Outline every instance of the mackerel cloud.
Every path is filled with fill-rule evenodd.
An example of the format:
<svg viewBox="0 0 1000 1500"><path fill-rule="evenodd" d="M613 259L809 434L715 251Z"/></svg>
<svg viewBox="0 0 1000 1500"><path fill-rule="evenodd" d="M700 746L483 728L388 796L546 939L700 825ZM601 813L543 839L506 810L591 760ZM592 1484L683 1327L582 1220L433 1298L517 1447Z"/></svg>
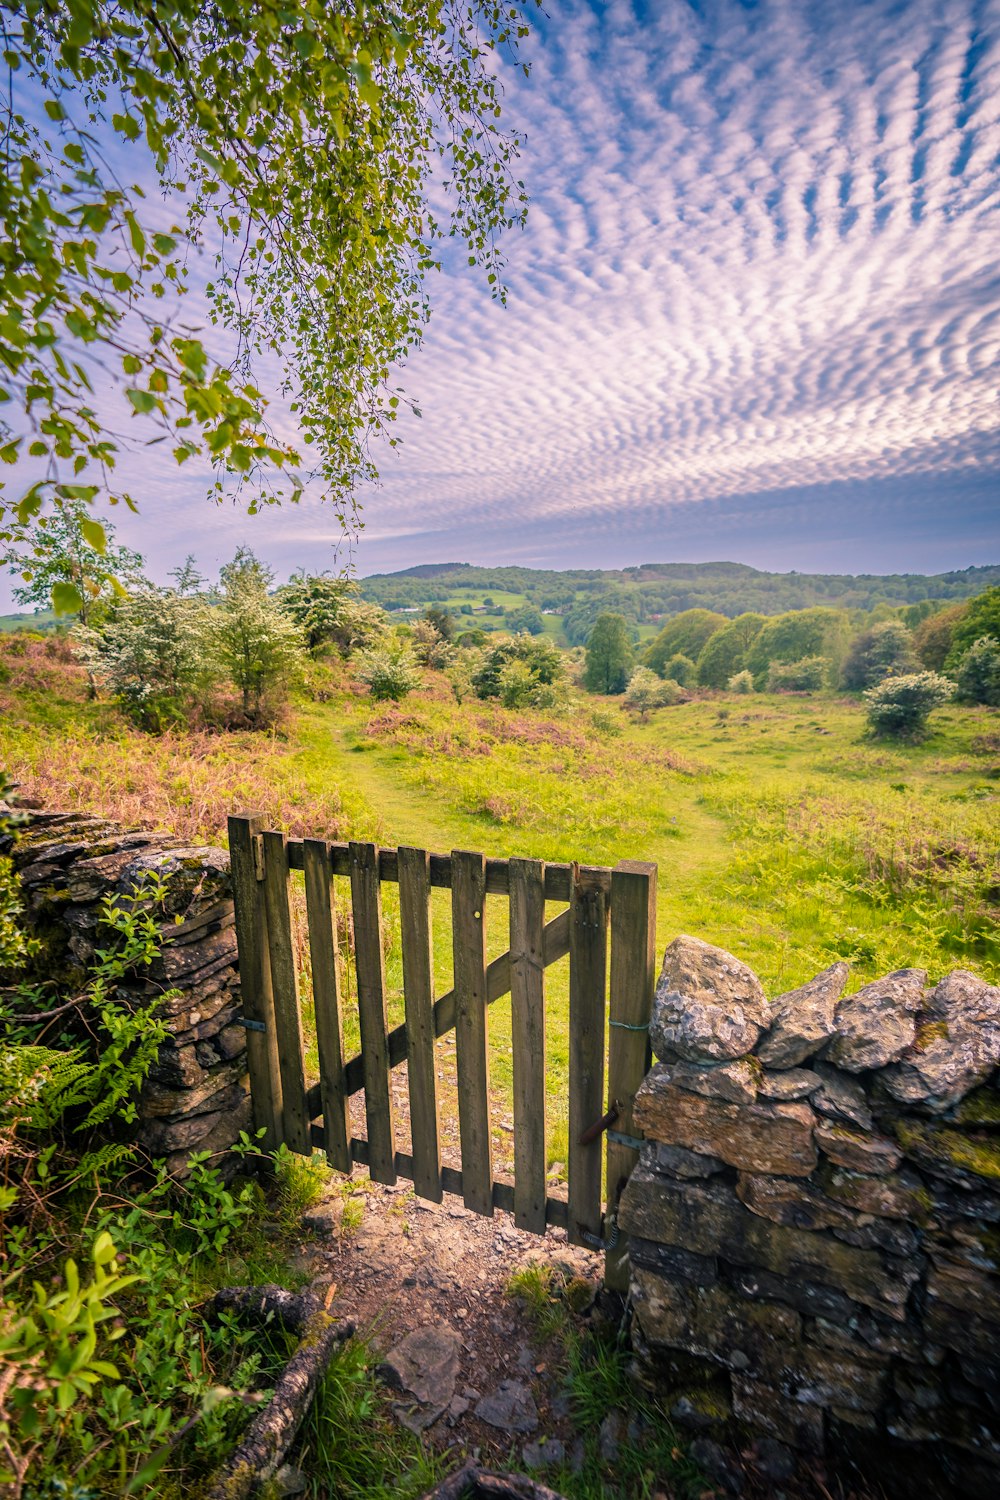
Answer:
<svg viewBox="0 0 1000 1500"><path fill-rule="evenodd" d="M595 537L646 526L658 510L767 492L915 477L996 474L1000 280L997 268L1000 128L1000 6L966 1L809 5L794 1L590 5L567 0L553 7L534 45L531 80L507 85L510 114L528 133L523 172L533 198L529 228L509 243L509 307L491 305L474 279L455 273L435 279L432 326L403 378L424 416L405 425L403 449L384 464L384 487L367 502L369 544L462 527L463 536L547 523L580 525Z"/></svg>

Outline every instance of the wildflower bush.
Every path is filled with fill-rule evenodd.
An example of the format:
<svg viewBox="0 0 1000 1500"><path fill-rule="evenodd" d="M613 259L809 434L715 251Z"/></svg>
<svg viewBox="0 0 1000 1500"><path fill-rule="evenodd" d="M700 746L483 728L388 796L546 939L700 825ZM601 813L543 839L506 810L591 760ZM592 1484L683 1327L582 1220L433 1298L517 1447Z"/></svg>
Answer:
<svg viewBox="0 0 1000 1500"><path fill-rule="evenodd" d="M889 677L864 693L867 721L874 736L890 738L915 738L924 732L931 712L947 703L954 695L954 685L949 679L931 671Z"/></svg>

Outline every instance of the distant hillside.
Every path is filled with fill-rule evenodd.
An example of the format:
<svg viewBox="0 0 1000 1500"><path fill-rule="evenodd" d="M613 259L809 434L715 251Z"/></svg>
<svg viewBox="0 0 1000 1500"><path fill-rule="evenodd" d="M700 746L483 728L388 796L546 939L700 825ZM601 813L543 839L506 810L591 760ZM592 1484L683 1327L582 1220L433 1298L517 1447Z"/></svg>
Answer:
<svg viewBox="0 0 1000 1500"><path fill-rule="evenodd" d="M23 631L44 631L54 629L60 619L51 611L39 611L0 615L0 633Z"/></svg>
<svg viewBox="0 0 1000 1500"><path fill-rule="evenodd" d="M458 563L425 564L391 574L378 574L359 580L363 596L391 610L437 602L459 609L464 604L479 609L485 599L498 594L518 596L545 612L562 614L569 641L584 640L596 613L602 609L617 610L640 626L699 606L732 617L751 610L767 615L818 605L864 610L887 604L898 607L934 600L942 603L968 598L1000 583L1000 564L938 574L853 575L764 572L743 564L724 562L646 564L622 570L539 570L515 566L487 568Z"/></svg>

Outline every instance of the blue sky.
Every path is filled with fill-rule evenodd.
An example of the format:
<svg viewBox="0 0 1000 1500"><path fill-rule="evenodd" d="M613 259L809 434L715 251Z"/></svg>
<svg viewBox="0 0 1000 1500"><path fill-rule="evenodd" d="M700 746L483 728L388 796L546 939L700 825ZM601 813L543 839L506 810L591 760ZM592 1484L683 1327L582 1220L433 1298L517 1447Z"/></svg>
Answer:
<svg viewBox="0 0 1000 1500"><path fill-rule="evenodd" d="M1000 0L759 0L550 0L529 48L531 79L505 78L510 119L528 135L522 171L533 197L529 228L508 240L508 308L492 303L481 280L457 267L434 278L432 324L402 378L424 416L402 422L402 447L381 452L382 485L363 496L366 526L354 553L362 574L440 560L556 566L618 566L645 561L733 559L768 568L834 571L932 571L1000 560L1000 269ZM244 540L285 574L297 566L333 566L337 522L314 502L255 517L207 502L197 478L173 470L154 449L129 463L142 516L121 519L118 536L145 553L158 578L191 550L210 571Z"/></svg>

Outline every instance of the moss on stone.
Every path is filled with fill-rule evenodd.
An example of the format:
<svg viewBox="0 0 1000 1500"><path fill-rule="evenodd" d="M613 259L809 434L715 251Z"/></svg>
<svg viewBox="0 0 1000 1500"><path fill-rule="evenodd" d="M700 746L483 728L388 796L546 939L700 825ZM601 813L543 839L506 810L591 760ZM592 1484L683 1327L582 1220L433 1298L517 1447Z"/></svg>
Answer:
<svg viewBox="0 0 1000 1500"><path fill-rule="evenodd" d="M935 1127L901 1119L896 1126L897 1137L907 1154L958 1168L988 1180L1000 1181L1000 1142L985 1136L978 1136L946 1127Z"/></svg>
<svg viewBox="0 0 1000 1500"><path fill-rule="evenodd" d="M936 1020L923 1024L917 1032L914 1043L915 1050L922 1052L927 1050L936 1041L949 1039L949 1031L947 1022L943 1020Z"/></svg>
<svg viewBox="0 0 1000 1500"><path fill-rule="evenodd" d="M958 1107L955 1113L956 1120L964 1125L971 1125L1000 1128L1000 1092L990 1087L982 1087L969 1094Z"/></svg>

